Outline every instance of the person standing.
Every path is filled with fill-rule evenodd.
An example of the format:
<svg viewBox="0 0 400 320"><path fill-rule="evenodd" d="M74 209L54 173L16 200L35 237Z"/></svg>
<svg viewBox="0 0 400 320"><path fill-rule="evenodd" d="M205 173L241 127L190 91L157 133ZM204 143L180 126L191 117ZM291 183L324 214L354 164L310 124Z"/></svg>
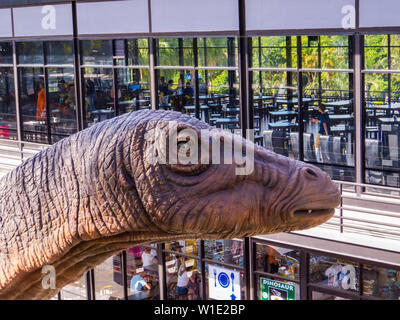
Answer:
<svg viewBox="0 0 400 320"><path fill-rule="evenodd" d="M36 119L37 121L41 121L46 120L46 112L45 105L46 97L44 87L44 79L40 79L40 90L37 97L37 104Z"/></svg>
<svg viewBox="0 0 400 320"><path fill-rule="evenodd" d="M324 105L320 105L318 109L320 113L319 119L311 119L312 122L319 123L319 129L317 137L315 147L316 145L316 153L317 161L322 161L320 153L320 148L321 144L320 143L320 139L321 135L330 135L331 133L330 121L328 113L326 112L326 108Z"/></svg>

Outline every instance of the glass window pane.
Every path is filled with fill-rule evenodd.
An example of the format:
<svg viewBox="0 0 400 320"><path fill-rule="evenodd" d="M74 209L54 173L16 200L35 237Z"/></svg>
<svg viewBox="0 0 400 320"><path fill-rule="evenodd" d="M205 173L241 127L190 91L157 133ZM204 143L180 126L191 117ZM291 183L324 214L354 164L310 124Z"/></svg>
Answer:
<svg viewBox="0 0 400 320"><path fill-rule="evenodd" d="M149 69L124 69L120 68L122 69L117 69L117 78L119 86L118 102L119 106L119 114L124 113L142 109L151 109L150 100Z"/></svg>
<svg viewBox="0 0 400 320"><path fill-rule="evenodd" d="M199 300L200 296L201 278L200 261L196 259L188 258L169 253L166 256L166 262L167 294L167 299L176 300Z"/></svg>
<svg viewBox="0 0 400 320"><path fill-rule="evenodd" d="M73 64L74 62L72 41L45 41L46 49L46 53L47 57L46 64Z"/></svg>
<svg viewBox="0 0 400 320"><path fill-rule="evenodd" d="M364 35L364 59L365 69L388 69L388 39L387 35Z"/></svg>
<svg viewBox="0 0 400 320"><path fill-rule="evenodd" d="M329 164L331 166L319 166L325 171L335 180L341 180L354 181L354 169L348 168L354 166L354 118L352 92L350 85L350 75L342 72L331 72L313 73L303 73L303 83L304 89L303 100L310 99L315 99L317 103L303 106L304 117L307 121L304 127L305 132L303 136L304 144L304 152L305 160L315 163Z"/></svg>
<svg viewBox="0 0 400 320"><path fill-rule="evenodd" d="M162 38L157 40L157 65L164 66L191 66L194 64L193 57L193 38Z"/></svg>
<svg viewBox="0 0 400 320"><path fill-rule="evenodd" d="M0 42L0 64L13 64L12 49L12 43L10 42Z"/></svg>
<svg viewBox="0 0 400 320"><path fill-rule="evenodd" d="M15 96L14 85L14 78L13 69L5 67L0 69L0 139L17 139L16 114Z"/></svg>
<svg viewBox="0 0 400 320"><path fill-rule="evenodd" d="M335 295L332 294L315 291L312 291L312 300L350 300L352 299L345 298Z"/></svg>
<svg viewBox="0 0 400 320"><path fill-rule="evenodd" d="M363 295L368 296L380 297L386 300L398 300L400 297L400 271L396 270L364 265L362 275Z"/></svg>
<svg viewBox="0 0 400 320"><path fill-rule="evenodd" d="M81 46L82 64L85 65L113 65L113 51L112 40L83 40L80 42Z"/></svg>
<svg viewBox="0 0 400 320"><path fill-rule="evenodd" d="M238 80L239 79L237 70L199 70L199 87L200 115L201 119L218 128L232 131L240 129L240 96Z"/></svg>
<svg viewBox="0 0 400 320"><path fill-rule="evenodd" d="M298 108L297 85L297 75L293 72L289 72L275 71L267 72L253 71L254 85L253 108L255 135L255 142L262 145L267 149L276 153L296 159L299 157L298 146ZM303 100L304 104L313 104L316 97L305 100Z"/></svg>
<svg viewBox="0 0 400 320"><path fill-rule="evenodd" d="M288 278L288 279L299 280L300 267L299 263L300 259L300 255L298 251L293 249L280 247L261 244L256 244L256 270L273 274Z"/></svg>
<svg viewBox="0 0 400 320"><path fill-rule="evenodd" d="M398 125L395 120L396 107L396 103L389 103L389 80L387 74L371 73L366 73L364 76L365 100L365 117L366 121L365 134L365 167L373 170L366 170L365 177L367 183L384 185L391 181L395 181L397 178L390 173L387 174L381 171L385 167L390 167L397 165L395 152L397 148L395 144L398 129ZM391 153L389 147L393 148Z"/></svg>
<svg viewBox="0 0 400 320"><path fill-rule="evenodd" d="M95 123L114 117L116 115L115 111L114 94L113 73L113 69L99 68L83 68L84 76L84 98L87 126L89 127ZM118 91L118 96L120 96L122 92Z"/></svg>
<svg viewBox="0 0 400 320"><path fill-rule="evenodd" d="M200 240L183 240L181 241L177 241L169 242L165 243L165 250L180 252L189 255L199 255Z"/></svg>
<svg viewBox="0 0 400 320"><path fill-rule="evenodd" d="M358 264L331 257L310 254L309 268L310 276L309 281L313 283L329 287L333 287L339 289L347 291L359 292L359 269Z"/></svg>
<svg viewBox="0 0 400 320"><path fill-rule="evenodd" d="M94 269L95 287L95 300L116 300L124 298L121 271L121 255L116 255L109 258L106 261L99 265Z"/></svg>
<svg viewBox="0 0 400 320"><path fill-rule="evenodd" d="M76 113L75 82L74 84L74 72L73 68L48 68L48 93L50 114L50 118L52 141L54 143L77 132Z"/></svg>
<svg viewBox="0 0 400 320"><path fill-rule="evenodd" d="M148 40L146 39L135 39L131 40L127 40L128 50L128 65L141 65L141 66L150 64L149 63L149 59Z"/></svg>
<svg viewBox="0 0 400 320"><path fill-rule="evenodd" d="M194 74L194 70L177 70L169 69L167 70L157 70L158 96L158 103L160 108L170 110L174 110L194 116L194 91L192 81ZM190 106L190 108L185 108L186 106Z"/></svg>
<svg viewBox="0 0 400 320"><path fill-rule="evenodd" d="M304 68L313 68L336 69L349 69L349 58L348 37L346 36L332 35L334 36L302 36L302 62Z"/></svg>
<svg viewBox="0 0 400 320"><path fill-rule="evenodd" d="M206 263L205 266L205 284L206 288L205 292L206 296L206 300L243 300L245 297L245 291L244 272L240 269Z"/></svg>
<svg viewBox="0 0 400 320"><path fill-rule="evenodd" d="M235 38L230 37L226 38L198 38L198 66L219 67L234 67L238 65L237 58L238 60L238 52L237 39Z"/></svg>
<svg viewBox="0 0 400 320"><path fill-rule="evenodd" d="M231 264L234 264L239 266L243 266L243 241L238 239L233 240L208 240L204 241L205 252L205 256L207 259L211 259L215 261Z"/></svg>
<svg viewBox="0 0 400 320"><path fill-rule="evenodd" d="M253 67L271 67L288 68L292 68L296 67L297 63L297 44L296 37L274 36L268 36L266 37L259 37L255 43L253 40Z"/></svg>
<svg viewBox="0 0 400 320"><path fill-rule="evenodd" d="M18 68L20 104L22 119L22 134L24 140L39 143L48 143L47 127L46 98L44 86L44 76L42 68Z"/></svg>
<svg viewBox="0 0 400 320"><path fill-rule="evenodd" d="M61 294L61 299L64 300L87 300L87 296L86 277L86 272L80 279L62 288L60 292Z"/></svg>
<svg viewBox="0 0 400 320"><path fill-rule="evenodd" d="M35 41L31 42L17 42L16 45L18 61L19 64L43 64L44 62L43 51L43 42L39 41Z"/></svg>
<svg viewBox="0 0 400 320"><path fill-rule="evenodd" d="M159 299L159 292L158 261L156 246L152 247L134 247L127 250L127 272L128 290L129 300L148 300Z"/></svg>

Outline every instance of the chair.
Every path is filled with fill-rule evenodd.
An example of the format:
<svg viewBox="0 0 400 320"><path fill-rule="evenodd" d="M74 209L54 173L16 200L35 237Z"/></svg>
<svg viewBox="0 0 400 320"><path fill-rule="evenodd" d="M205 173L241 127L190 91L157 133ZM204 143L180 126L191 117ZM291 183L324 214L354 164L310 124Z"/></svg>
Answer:
<svg viewBox="0 0 400 320"><path fill-rule="evenodd" d="M400 186L399 181L399 174L397 173L393 173L391 174L387 174L386 177L386 185L392 187L398 187Z"/></svg>
<svg viewBox="0 0 400 320"><path fill-rule="evenodd" d="M320 138L320 147L322 159L324 163L331 163L329 164L335 163L335 161L333 149L333 138L334 137L330 136L321 135Z"/></svg>
<svg viewBox="0 0 400 320"><path fill-rule="evenodd" d="M299 159L299 133L297 132L291 132L290 135L290 144L289 153L291 157L291 158L298 159Z"/></svg>
<svg viewBox="0 0 400 320"><path fill-rule="evenodd" d="M346 156L343 151L345 148L345 143L343 137L337 136L338 137L333 137L333 153L334 163L338 165L346 165Z"/></svg>
<svg viewBox="0 0 400 320"><path fill-rule="evenodd" d="M272 138L272 136L273 130L264 130L263 134L264 138L264 148L266 148L268 150L273 151Z"/></svg>
<svg viewBox="0 0 400 320"><path fill-rule="evenodd" d="M381 168L382 163L381 158L381 146L379 141L374 139L365 139L365 155L366 167L369 168Z"/></svg>
<svg viewBox="0 0 400 320"><path fill-rule="evenodd" d="M278 154L285 155L283 156L288 156L288 149L284 146L287 146L287 141L288 143L286 136L283 131L269 130L264 130L263 134L264 136L264 144L265 148Z"/></svg>
<svg viewBox="0 0 400 320"><path fill-rule="evenodd" d="M316 162L316 156L314 150L314 135L311 133L303 133L303 140L304 156L304 160L312 162Z"/></svg>
<svg viewBox="0 0 400 320"><path fill-rule="evenodd" d="M388 152L387 154L382 161L383 162L382 164L386 166L393 167L393 166L398 167L399 165L399 135L397 134L388 134Z"/></svg>
<svg viewBox="0 0 400 320"><path fill-rule="evenodd" d="M383 172L380 171L366 170L366 183L369 184L375 184L382 185L383 183Z"/></svg>

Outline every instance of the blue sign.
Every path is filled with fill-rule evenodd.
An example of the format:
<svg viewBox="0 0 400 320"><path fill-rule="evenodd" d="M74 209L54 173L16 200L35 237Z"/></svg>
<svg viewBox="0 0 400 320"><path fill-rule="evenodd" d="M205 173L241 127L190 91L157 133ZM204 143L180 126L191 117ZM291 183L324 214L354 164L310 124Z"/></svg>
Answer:
<svg viewBox="0 0 400 320"><path fill-rule="evenodd" d="M209 297L213 299L222 300L240 300L240 272L235 270L228 269L217 266L209 266L209 283L212 285L209 285Z"/></svg>

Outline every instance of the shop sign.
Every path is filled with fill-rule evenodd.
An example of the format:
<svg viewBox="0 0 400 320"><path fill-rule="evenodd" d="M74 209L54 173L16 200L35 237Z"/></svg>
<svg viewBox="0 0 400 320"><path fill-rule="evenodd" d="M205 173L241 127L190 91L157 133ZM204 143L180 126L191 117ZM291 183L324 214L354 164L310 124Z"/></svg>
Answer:
<svg viewBox="0 0 400 320"><path fill-rule="evenodd" d="M71 4L62 4L60 5L50 5L26 7L13 8L14 36L41 36L64 35L73 35L72 16L72 9Z"/></svg>
<svg viewBox="0 0 400 320"><path fill-rule="evenodd" d="M209 298L219 300L241 300L240 276L240 272L234 270L223 268L218 266L210 265L209 268L209 274L208 278L209 282Z"/></svg>
<svg viewBox="0 0 400 320"><path fill-rule="evenodd" d="M266 278L260 278L261 300L295 300L296 292L295 285Z"/></svg>

